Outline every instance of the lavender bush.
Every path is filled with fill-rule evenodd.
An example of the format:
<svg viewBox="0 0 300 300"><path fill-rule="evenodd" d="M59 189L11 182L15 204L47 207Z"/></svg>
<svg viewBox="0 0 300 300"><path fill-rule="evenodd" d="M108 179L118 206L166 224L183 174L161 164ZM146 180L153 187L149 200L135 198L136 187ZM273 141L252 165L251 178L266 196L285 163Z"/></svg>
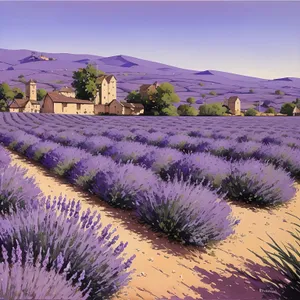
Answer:
<svg viewBox="0 0 300 300"><path fill-rule="evenodd" d="M135 201L137 193L143 193L152 188L153 184L157 182L158 178L150 171L138 166L129 163L124 165L117 165L117 169L111 169L109 166L104 169L101 169L97 174L93 182L92 187L92 191L97 195L103 200L107 202L111 205L117 207L127 209L131 209L135 207Z"/></svg>
<svg viewBox="0 0 300 300"><path fill-rule="evenodd" d="M80 291L90 288L90 295L89 299L106 299L127 283L132 272L127 270L130 266L134 258L134 256L125 261L123 253L128 243L121 242L118 246L114 248L119 236L114 234L116 229L111 230L111 225L104 227L101 232L100 214L96 215L96 210L93 214L89 209L85 212L81 212L80 202L68 201L61 197L52 199L48 197L40 200L32 201L30 209L20 210L15 214L5 216L0 219L0 244L7 249L8 255L12 255L12 249L19 244L23 253L27 253L31 248L33 253L32 258L33 264L37 263L40 254L43 260L48 257L47 271L55 268L54 262L62 255L64 260L56 271L60 272L69 265L69 271L67 276L67 280L72 279L73 284L79 283L78 275L84 271L85 276L81 281ZM2 260L3 262L5 254L0 248ZM24 266L26 258L23 255L22 263Z"/></svg>
<svg viewBox="0 0 300 300"><path fill-rule="evenodd" d="M226 192L230 199L241 201L261 206L274 205L285 202L294 197L296 190L293 186L294 182L290 176L283 169L277 168L269 164L264 164L254 159L249 159L249 160L232 163L230 173L228 177L224 179L221 185L224 192ZM275 172L277 176L274 176Z"/></svg>
<svg viewBox="0 0 300 300"><path fill-rule="evenodd" d="M55 149L50 151L46 154L44 156L41 162L46 167L51 170L56 174L63 176L79 161L82 159L86 158L91 157L91 154L86 153L84 150L78 149L77 148L60 146Z"/></svg>
<svg viewBox="0 0 300 300"><path fill-rule="evenodd" d="M26 176L27 170L19 167L13 166L8 166L8 167L0 169L0 214L7 214L11 213L15 211L19 208L25 208L29 204L31 200L37 198L41 194L41 190L37 186L35 182L34 178Z"/></svg>
<svg viewBox="0 0 300 300"><path fill-rule="evenodd" d="M36 161L39 161L43 159L44 155L45 155L49 152L59 147L59 145L53 142L49 141L41 141L28 147L25 154L27 157Z"/></svg>
<svg viewBox="0 0 300 300"><path fill-rule="evenodd" d="M116 170L117 166L113 160L108 157L99 155L95 156L80 160L81 161L77 162L71 170L68 178L70 182L79 186L87 190L91 190L91 185L96 175L100 170L104 171L105 170Z"/></svg>
<svg viewBox="0 0 300 300"><path fill-rule="evenodd" d="M23 299L32 299L36 300L45 299L63 299L86 300L89 294L89 290L87 288L81 292L80 289L81 282L85 276L84 271L80 274L74 274L74 278L78 277L78 284L72 285L73 279L67 280L69 265L63 269L61 265L65 262L63 258L60 254L49 269L47 268L49 256L46 256L43 260L41 257L42 248L34 265L32 257L33 259L32 243L27 253L23 253L18 243L17 246L11 249L10 260L9 259L8 251L2 245L2 252L3 260L0 264L0 297L8 300ZM61 274L57 273L56 269L61 269ZM22 257L26 257L24 263L22 263ZM50 254L50 249L47 249L47 253Z"/></svg>
<svg viewBox="0 0 300 300"><path fill-rule="evenodd" d="M148 224L155 230L164 232L168 237L186 244L193 244L203 246L210 242L224 239L233 232L233 225L238 222L230 217L231 209L227 203L219 198L214 192L201 185L195 186L182 181L175 180L174 182L158 182L152 189L145 192L137 194L137 214L142 221Z"/></svg>
<svg viewBox="0 0 300 300"><path fill-rule="evenodd" d="M11 159L8 152L0 145L0 169L1 169L8 166L10 164L11 160Z"/></svg>
<svg viewBox="0 0 300 300"><path fill-rule="evenodd" d="M87 139L86 140L81 146L82 148L87 150L93 154L97 154L101 153L102 154L104 153L114 145L114 141L109 138L104 136L100 137L99 136L95 136Z"/></svg>

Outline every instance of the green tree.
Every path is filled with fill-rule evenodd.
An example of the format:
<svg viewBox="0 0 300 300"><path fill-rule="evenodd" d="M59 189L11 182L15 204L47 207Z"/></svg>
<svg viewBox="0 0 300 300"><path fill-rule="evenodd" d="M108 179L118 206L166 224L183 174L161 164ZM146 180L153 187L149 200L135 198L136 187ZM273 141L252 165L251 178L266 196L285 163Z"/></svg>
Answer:
<svg viewBox="0 0 300 300"><path fill-rule="evenodd" d="M187 103L191 104L189 105L195 104L196 101L194 97L189 97L188 99L187 97L187 101L186 99Z"/></svg>
<svg viewBox="0 0 300 300"><path fill-rule="evenodd" d="M280 90L276 90L275 93L277 95L285 95L285 93L284 92Z"/></svg>
<svg viewBox="0 0 300 300"><path fill-rule="evenodd" d="M211 91L209 94L213 96L217 96L217 93L215 91Z"/></svg>
<svg viewBox="0 0 300 300"><path fill-rule="evenodd" d="M13 88L12 91L14 94L14 98L19 99L23 99L24 97L24 95L23 91L19 88Z"/></svg>
<svg viewBox="0 0 300 300"><path fill-rule="evenodd" d="M245 112L245 116L256 116L257 115L257 111L255 109L251 108L250 108Z"/></svg>
<svg viewBox="0 0 300 300"><path fill-rule="evenodd" d="M185 104L178 106L177 111L177 113L181 116L197 116L198 114L198 113L197 109L189 105Z"/></svg>
<svg viewBox="0 0 300 300"><path fill-rule="evenodd" d="M297 98L296 100L291 103L293 103L298 107L296 108L300 108L300 98Z"/></svg>
<svg viewBox="0 0 300 300"><path fill-rule="evenodd" d="M177 116L177 109L173 107L173 103L177 103L180 102L180 99L174 90L174 86L171 84L166 82L157 87L157 91L153 93L149 93L143 98L138 91L132 91L126 98L129 103L141 103L144 105L145 115L174 115L175 111Z"/></svg>
<svg viewBox="0 0 300 300"><path fill-rule="evenodd" d="M98 71L93 65L89 64L88 64L86 68L82 68L77 71L74 71L73 74L72 79L73 77L72 87L75 88L77 98L87 100L93 101L96 95L97 91L97 86L96 81L99 76L103 74L103 72L102 71Z"/></svg>
<svg viewBox="0 0 300 300"><path fill-rule="evenodd" d="M44 89L38 89L37 92L37 100L40 101L47 95L47 91Z"/></svg>
<svg viewBox="0 0 300 300"><path fill-rule="evenodd" d="M11 90L10 86L6 83L2 83L0 86L0 111L8 111L8 106L11 100L13 100L15 96L15 93Z"/></svg>
<svg viewBox="0 0 300 300"><path fill-rule="evenodd" d="M214 103L210 104L205 104L200 106L199 109L199 115L204 116L221 116L225 114L226 112L226 108L222 106L222 103Z"/></svg>
<svg viewBox="0 0 300 300"><path fill-rule="evenodd" d="M174 105L170 105L167 107L163 108L161 114L159 115L172 116L178 116L177 109Z"/></svg>
<svg viewBox="0 0 300 300"><path fill-rule="evenodd" d="M264 112L269 113L276 114L276 110L272 107L270 107Z"/></svg>
<svg viewBox="0 0 300 300"><path fill-rule="evenodd" d="M280 112L281 114L285 114L289 116L292 116L293 115L293 111L296 106L296 104L294 103L284 103L281 107Z"/></svg>

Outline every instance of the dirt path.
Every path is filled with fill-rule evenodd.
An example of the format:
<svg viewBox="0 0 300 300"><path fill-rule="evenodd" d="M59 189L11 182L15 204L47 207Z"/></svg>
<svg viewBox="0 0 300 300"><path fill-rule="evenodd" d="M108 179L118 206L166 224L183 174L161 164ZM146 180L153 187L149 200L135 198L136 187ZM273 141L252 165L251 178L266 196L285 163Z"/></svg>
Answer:
<svg viewBox="0 0 300 300"><path fill-rule="evenodd" d="M288 204L270 212L262 210L257 212L234 205L232 207L234 215L240 218L241 222L236 229L236 233L213 248L205 251L190 247L185 247L172 243L149 230L145 226L141 225L127 212L111 208L90 195L81 191L62 180L50 174L37 164L32 163L17 155L12 153L12 163L28 169L28 175L35 177L38 184L45 195L59 196L61 193L71 199L75 198L82 201L83 208L97 209L101 213L103 224L112 223L118 230L120 240L128 241L127 253L138 255L133 264L136 271L131 282L114 299L126 299L130 300L141 299L226 299L235 300L262 299L262 294L257 290L252 290L247 283L235 277L229 272L224 270L228 263L238 267L243 265L242 258L257 262L256 256L246 249L254 250L261 254L260 246L267 246L259 238L269 242L266 232L280 242L288 242L292 241L289 234L284 231L293 228L289 221L296 221L285 212L296 214L300 211L300 194L298 185L297 197ZM195 265L198 269L194 270Z"/></svg>

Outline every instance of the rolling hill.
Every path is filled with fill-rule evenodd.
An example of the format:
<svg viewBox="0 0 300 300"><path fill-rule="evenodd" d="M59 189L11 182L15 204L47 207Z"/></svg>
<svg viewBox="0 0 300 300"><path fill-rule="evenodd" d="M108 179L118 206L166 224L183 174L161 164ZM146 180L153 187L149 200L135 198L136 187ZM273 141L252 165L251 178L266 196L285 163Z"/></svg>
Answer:
<svg viewBox="0 0 300 300"><path fill-rule="evenodd" d="M39 58L40 52L33 56L31 50L16 50L0 49L0 82L6 82L13 87L18 87L24 90L24 84L20 82L18 77L23 74L27 81L31 78L36 80L39 88L43 88L49 91L64 86L70 86L72 81L72 72L83 67L89 63L93 63L98 69L108 73L112 73L117 77L118 83L117 96L119 100L123 100L131 90L138 89L141 84L148 83L152 83L155 81L172 83L182 102L185 102L187 97L195 97L197 101L197 106L203 102L202 94L206 94L206 103L223 101L225 97L236 95L240 97L244 109L252 106L258 101L267 105L279 108L283 102L293 101L300 96L300 78L295 78L289 77L270 80L263 79L229 73L213 70L196 71L183 69L145 60L123 55L104 57L93 55L77 54L55 53L43 53L43 55L53 59L46 61ZM275 94L275 90L282 90L286 95L280 96ZM213 96L208 93L215 91L218 96Z"/></svg>

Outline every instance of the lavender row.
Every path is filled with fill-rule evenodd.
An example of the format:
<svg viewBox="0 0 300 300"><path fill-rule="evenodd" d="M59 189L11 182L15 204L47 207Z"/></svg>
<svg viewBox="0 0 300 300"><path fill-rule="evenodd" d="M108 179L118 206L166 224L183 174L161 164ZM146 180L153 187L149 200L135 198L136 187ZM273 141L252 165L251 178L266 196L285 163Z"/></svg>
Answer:
<svg viewBox="0 0 300 300"><path fill-rule="evenodd" d="M228 118L217 119L218 123L215 124L216 118L209 118L209 121L206 126L197 126L197 121L200 118L191 118L187 119L182 122L181 118L168 118L169 122L165 122L165 118L155 119L155 122L149 122L150 118L126 119L118 118L114 121L110 118L101 117L103 118L81 116L51 115L45 118L42 116L37 116L37 118L42 118L46 120L50 118L58 121L61 123L75 123L79 126L83 125L89 127L95 125L98 129L100 125L108 125L117 129L131 128L132 132L142 129L148 132L157 132L162 131L162 133L193 135L217 139L237 139L245 137L249 140L263 143L271 141L276 144L289 145L292 147L300 147L300 132L297 125L297 122L291 122L292 120L280 119L280 124L277 119L276 123L271 126L272 130L268 124L270 119L259 119L259 123L256 123L252 118L251 124L247 124L247 120L243 119L239 119L239 121L231 119L229 124ZM195 128L201 127L201 130L193 129L194 130L186 130L186 123ZM180 126L176 129L181 121L185 127ZM290 122L295 126L289 126ZM249 130L251 128L255 129L253 131ZM209 128L206 131L205 127ZM245 130L242 129L244 125ZM164 127L160 129L162 125Z"/></svg>
<svg viewBox="0 0 300 300"><path fill-rule="evenodd" d="M224 239L233 232L233 226L238 222L230 216L231 210L230 206L216 193L201 185L193 185L177 180L173 182L163 182L150 171L132 164L121 165L103 156L94 156L77 148L60 146L56 143L44 141L36 142L36 138L21 132L11 131L1 131L0 138L5 145L21 151L28 157L36 160L55 173L66 177L69 181L87 189L112 205L128 209L135 209L137 216L144 222L149 224L156 230L162 231L170 237L185 243L194 244L202 246L211 241Z"/></svg>
<svg viewBox="0 0 300 300"><path fill-rule="evenodd" d="M290 200L295 194L295 189L293 186L293 181L286 172L279 168L275 168L269 164L263 164L253 159L245 161L235 162L229 162L205 153L185 155L176 150L167 148L163 149L130 142L121 142L115 143L111 140L107 138L94 137L86 139L80 135L68 133L62 137L60 136L54 136L55 132L47 131L38 129L39 134L34 130L30 131L47 139L51 139L61 143L68 141L68 144L74 146L80 146L94 154L101 153L123 163L130 161L150 169L164 179L169 179L173 180L178 178L195 183L201 183L210 184L221 192L226 193L229 198L255 204L264 205L273 205ZM85 153L84 151L77 149L81 153Z"/></svg>
<svg viewBox="0 0 300 300"><path fill-rule="evenodd" d="M116 230L109 225L103 228L102 233L98 233L102 226L99 215L90 211L82 212L80 206L80 202L68 201L64 198L45 199L33 178L26 175L27 170L19 167L9 165L8 153L0 145L0 281L0 295L8 299L45 299L64 299L68 298L77 299L102 299L112 295L123 286L127 284L133 271L128 271L133 261L135 256L126 259L124 253L127 243L122 242L114 248L120 236L114 234Z"/></svg>
<svg viewBox="0 0 300 300"><path fill-rule="evenodd" d="M186 153L208 152L214 155L226 158L227 159L245 159L254 158L262 161L266 161L272 163L277 167L281 167L285 169L297 178L300 178L300 149L291 148L286 146L276 145L271 139L265 140L265 144L258 143L246 140L246 137L242 137L239 141L221 140L216 140L204 138L196 138L183 135L175 135L169 136L166 134L154 132L152 134L145 131L137 131L133 133L129 130L103 129L97 129L93 130L90 126L88 129L78 127L78 131L89 137L92 136L102 135L118 141L126 140L139 142L144 144L157 146L162 148L167 147L174 148ZM42 134L50 129L49 135L55 136L57 132L61 132L62 137L69 134L69 131L62 133L63 127L68 128L70 126L57 125L54 129L50 123L51 128L45 128L39 127L36 132Z"/></svg>

